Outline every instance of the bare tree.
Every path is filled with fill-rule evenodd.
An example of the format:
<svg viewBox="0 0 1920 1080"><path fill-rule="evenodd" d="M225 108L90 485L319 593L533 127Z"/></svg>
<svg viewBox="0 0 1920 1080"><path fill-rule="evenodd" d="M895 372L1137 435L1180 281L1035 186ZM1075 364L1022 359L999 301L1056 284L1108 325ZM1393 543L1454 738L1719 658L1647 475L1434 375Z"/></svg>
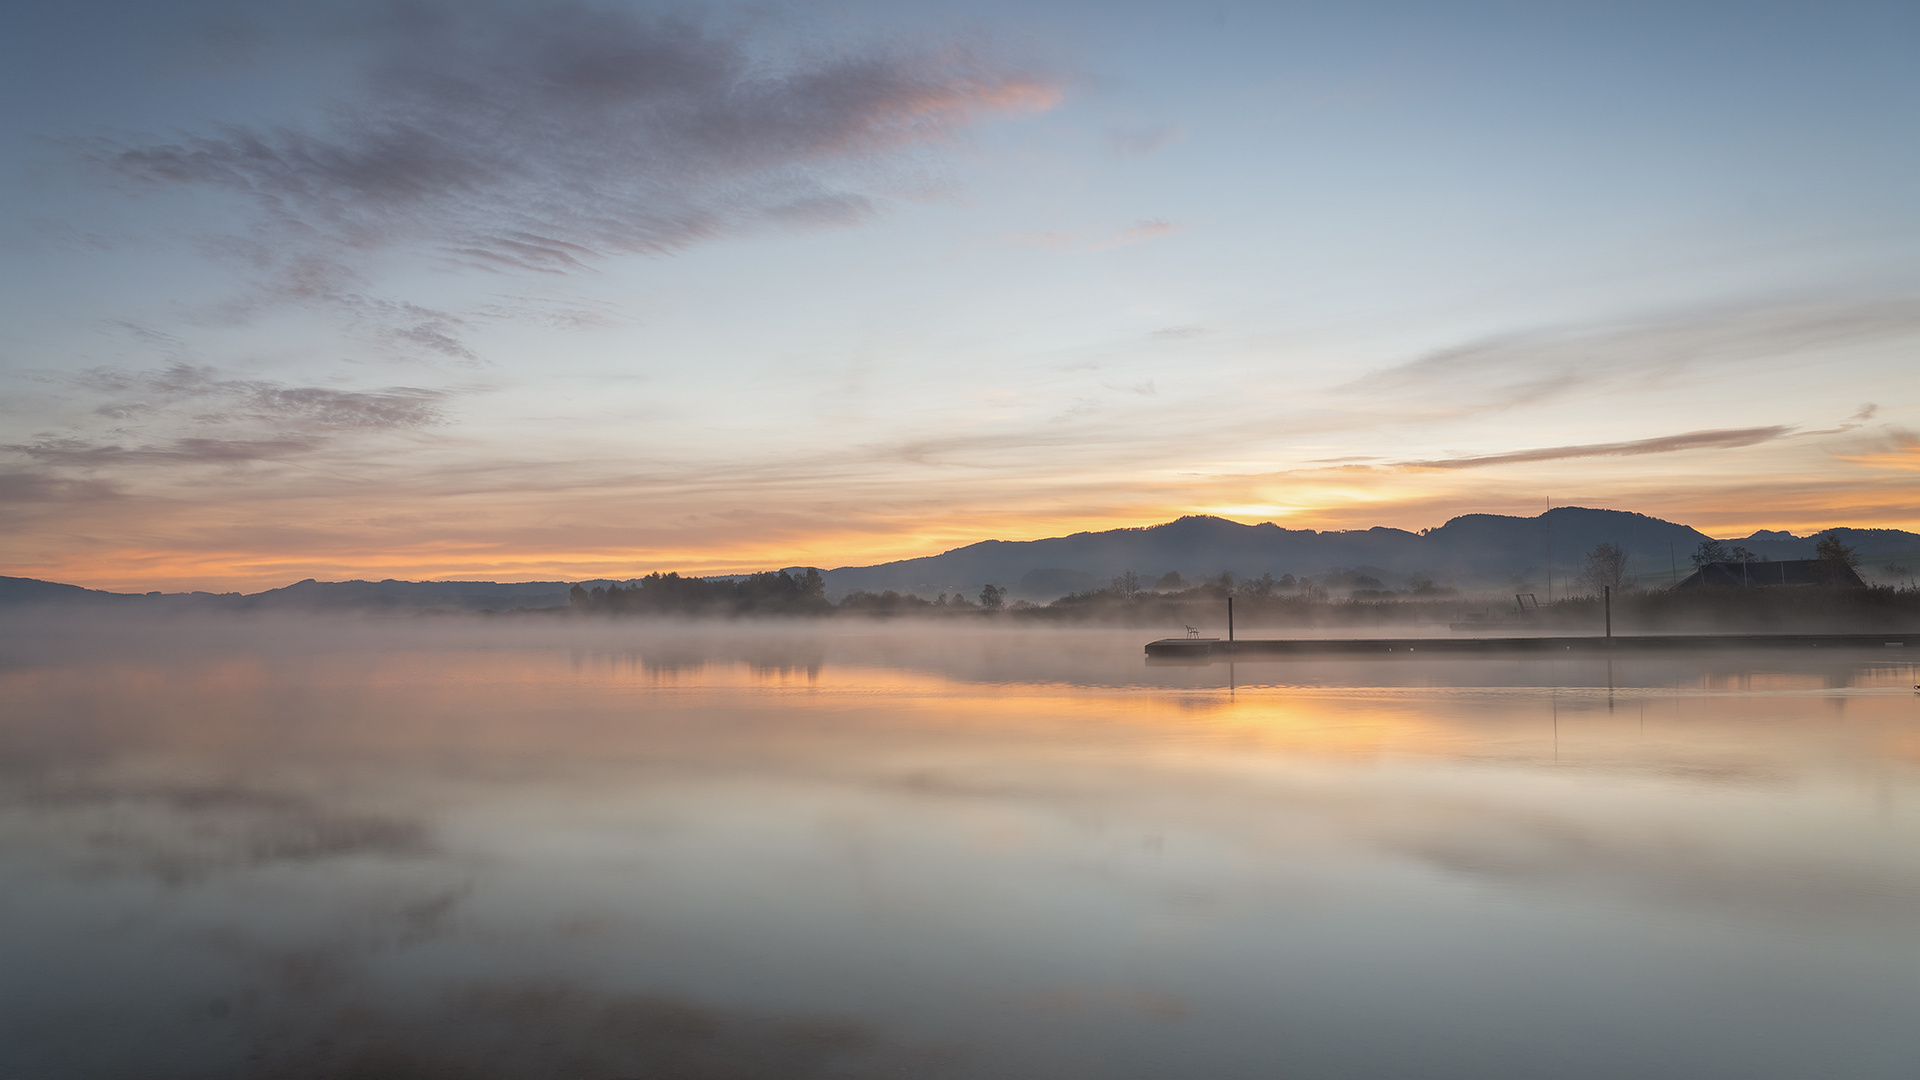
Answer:
<svg viewBox="0 0 1920 1080"><path fill-rule="evenodd" d="M979 597L980 605L988 611L996 611L1000 609L1004 601L1004 590L993 584L988 584L983 587Z"/></svg>
<svg viewBox="0 0 1920 1080"><path fill-rule="evenodd" d="M1143 590L1144 585L1138 574L1130 569L1115 577L1111 581L1111 587L1114 592L1127 599L1132 600Z"/></svg>
<svg viewBox="0 0 1920 1080"><path fill-rule="evenodd" d="M1578 580L1594 594L1599 594L1605 587L1617 594L1632 586L1636 580L1629 571L1629 560L1624 550L1610 542L1601 542L1587 556L1585 565Z"/></svg>

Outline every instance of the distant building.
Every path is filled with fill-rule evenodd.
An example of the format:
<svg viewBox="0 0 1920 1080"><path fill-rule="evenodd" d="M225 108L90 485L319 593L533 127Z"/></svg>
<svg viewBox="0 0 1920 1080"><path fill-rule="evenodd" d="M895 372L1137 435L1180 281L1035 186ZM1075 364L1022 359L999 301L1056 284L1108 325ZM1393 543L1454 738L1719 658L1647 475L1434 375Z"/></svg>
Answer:
<svg viewBox="0 0 1920 1080"><path fill-rule="evenodd" d="M1673 588L1723 587L1747 588L1818 585L1861 588L1866 585L1854 570L1818 560L1781 560L1762 562L1714 562L1700 565L1694 573L1676 583Z"/></svg>

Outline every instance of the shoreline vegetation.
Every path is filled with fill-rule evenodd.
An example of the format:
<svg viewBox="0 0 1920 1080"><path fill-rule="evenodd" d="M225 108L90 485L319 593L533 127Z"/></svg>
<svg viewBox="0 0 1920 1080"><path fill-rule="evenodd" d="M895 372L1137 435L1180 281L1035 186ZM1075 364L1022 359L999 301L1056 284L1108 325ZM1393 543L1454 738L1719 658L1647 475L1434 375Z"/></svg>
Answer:
<svg viewBox="0 0 1920 1080"><path fill-rule="evenodd" d="M781 571L731 578L703 578L654 573L622 585L572 589L567 609L523 609L508 614L559 614L616 617L841 617L1001 620L1026 624L1081 623L1148 626L1193 625L1211 636L1225 636L1226 599L1232 595L1237 628L1353 630L1408 625L1510 634L1577 633L1599 628L1606 618L1600 590L1522 608L1511 598L1495 599L1420 582L1407 590L1360 589L1336 598L1324 587L1289 576L1238 581L1229 574L1198 583L1162 580L1149 588L1133 575L1123 575L1102 588L1067 595L1045 604L1009 599L1005 589L988 584L975 596L943 591L932 598L894 591L849 593L836 602L828 599L818 570L799 573ZM1920 590L1885 586L1765 588L1636 589L1629 581L1615 590L1611 603L1615 634L1743 629L1750 632L1902 630L1920 628Z"/></svg>
<svg viewBox="0 0 1920 1080"><path fill-rule="evenodd" d="M1218 573L1189 580L1175 570L1150 579L1128 569L1102 582L1092 573L1057 569L1028 571L1019 581L905 590L835 589L835 572L802 567L742 575L703 577L657 572L619 582L304 581L258 593L115 593L32 579L0 577L0 611L48 613L55 610L172 616L230 614L362 614L552 618L915 618L936 621L996 620L1005 625L1110 625L1225 637L1229 597L1241 637L1267 630L1341 634L1398 631L1547 635L1593 633L1606 625L1604 594L1609 595L1615 633L1836 633L1920 630L1920 599L1911 556L1876 555L1869 580L1859 575L1862 559L1840 530L1831 530L1787 560L1710 538L1673 562L1693 570L1686 578L1663 564L1644 579L1628 547L1600 541L1585 553L1578 572L1543 579L1535 565L1501 579L1440 583L1421 573L1400 574L1372 565L1330 567L1312 576Z"/></svg>

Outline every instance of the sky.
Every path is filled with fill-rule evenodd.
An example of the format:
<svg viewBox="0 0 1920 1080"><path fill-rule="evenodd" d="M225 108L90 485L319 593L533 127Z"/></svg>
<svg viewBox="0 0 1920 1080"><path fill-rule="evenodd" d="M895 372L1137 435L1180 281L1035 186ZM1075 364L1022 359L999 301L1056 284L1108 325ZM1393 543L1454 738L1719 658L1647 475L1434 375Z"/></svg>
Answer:
<svg viewBox="0 0 1920 1080"><path fill-rule="evenodd" d="M1526 514L1570 504L1647 512L1725 536L1841 525L1920 528L1920 11L1914 4L835 3L754 5L326 0L271 12L243 3L28 3L0 15L0 573L118 589L256 590L308 577L542 580L869 564L993 538L1026 539L1208 514L1298 528L1433 527L1462 512Z"/></svg>

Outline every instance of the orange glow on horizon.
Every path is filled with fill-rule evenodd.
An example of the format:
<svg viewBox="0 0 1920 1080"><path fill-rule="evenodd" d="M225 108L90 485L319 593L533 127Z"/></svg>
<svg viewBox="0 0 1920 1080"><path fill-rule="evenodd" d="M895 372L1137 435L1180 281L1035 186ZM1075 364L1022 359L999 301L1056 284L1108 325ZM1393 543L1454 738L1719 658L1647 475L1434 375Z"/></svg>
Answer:
<svg viewBox="0 0 1920 1080"><path fill-rule="evenodd" d="M1469 512L1535 517L1547 504L1517 495L1511 498L1442 496L1427 500L1389 499L1367 503L1303 508L1284 514L1244 513L1264 508L1246 505L1088 507L1052 515L981 512L957 514L938 522L884 520L765 536L688 537L653 544L560 546L532 542L453 540L403 542L384 547L319 543L273 550L176 545L118 546L9 560L8 574L114 591L258 592L304 580L578 581L596 579L624 580L656 571L696 575L735 574L807 565L830 569L935 555L984 540L1026 541L1090 531L1152 526L1197 513L1253 525L1269 520L1287 529L1349 530L1383 526L1417 531ZM1683 495L1554 500L1554 506L1581 506L1639 512L1693 526L1713 535L1736 538L1764 528L1806 535L1836 525L1920 530L1920 501L1907 492L1773 492L1764 506L1734 490L1730 498L1685 509Z"/></svg>
<svg viewBox="0 0 1920 1080"><path fill-rule="evenodd" d="M1260 470L1246 460L1134 471L1110 463L1011 475L942 472L937 483L906 474L819 478L800 473L735 492L610 482L571 486L520 480L491 489L449 489L429 478L360 488L259 484L218 489L180 488L139 497L47 504L0 537L0 568L7 574L117 591L260 591L307 580L621 581L657 571L696 575L746 573L799 565L831 569L931 556L986 540L1027 541L1094 531L1148 527L1198 513L1297 530L1430 529L1466 513L1535 517L1552 505L1638 512L1732 539L1766 528L1805 535L1838 525L1920 530L1920 493L1912 484L1913 451L1870 449L1865 457L1734 451L1684 455L1669 461L1540 463L1440 472L1368 466Z"/></svg>

